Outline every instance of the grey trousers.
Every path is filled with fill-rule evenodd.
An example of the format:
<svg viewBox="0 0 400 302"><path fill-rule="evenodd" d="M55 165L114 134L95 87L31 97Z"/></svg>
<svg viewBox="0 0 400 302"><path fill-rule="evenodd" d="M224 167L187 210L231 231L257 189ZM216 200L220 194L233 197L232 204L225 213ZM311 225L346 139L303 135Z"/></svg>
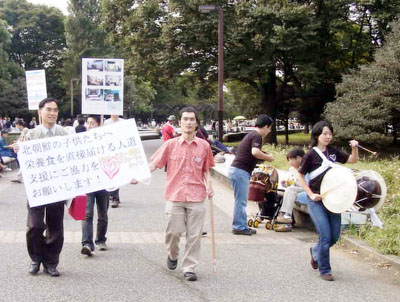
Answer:
<svg viewBox="0 0 400 302"><path fill-rule="evenodd" d="M203 224L204 224L205 210L204 201L200 202L175 202L167 201L165 211L167 219L167 223L165 241L166 248L170 259L174 260L178 259L180 238L182 233L186 233L186 242L184 254L182 261L182 268L183 272L193 272L200 258L201 252L201 243Z"/></svg>

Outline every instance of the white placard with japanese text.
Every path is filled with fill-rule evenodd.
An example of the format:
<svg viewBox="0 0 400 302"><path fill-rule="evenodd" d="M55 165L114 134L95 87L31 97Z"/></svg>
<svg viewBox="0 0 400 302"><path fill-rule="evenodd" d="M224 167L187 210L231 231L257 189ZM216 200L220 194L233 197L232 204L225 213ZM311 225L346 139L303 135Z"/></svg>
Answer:
<svg viewBox="0 0 400 302"><path fill-rule="evenodd" d="M104 114L123 115L123 103L124 63L124 59L111 59L89 58L82 58L82 114Z"/></svg>
<svg viewBox="0 0 400 302"><path fill-rule="evenodd" d="M31 70L26 72L27 99L28 97L28 110L38 110L38 106L39 102L47 97L47 90L46 83L45 70Z"/></svg>
<svg viewBox="0 0 400 302"><path fill-rule="evenodd" d="M22 142L20 144L18 155L30 207L33 207L70 199L76 196L104 189L116 187L129 183L133 179L144 182L149 182L151 175L134 118L108 126L96 128L89 131L65 136L60 136Z"/></svg>

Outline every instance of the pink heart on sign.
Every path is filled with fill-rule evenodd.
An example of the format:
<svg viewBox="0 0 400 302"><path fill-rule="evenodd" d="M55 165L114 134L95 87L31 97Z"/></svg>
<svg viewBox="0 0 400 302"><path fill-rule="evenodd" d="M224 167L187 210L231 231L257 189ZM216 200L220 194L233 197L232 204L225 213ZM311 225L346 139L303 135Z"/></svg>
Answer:
<svg viewBox="0 0 400 302"><path fill-rule="evenodd" d="M107 176L111 179L119 172L120 166L118 159L115 157L111 157L111 158L104 160L106 159L102 159L100 162L102 170L104 171Z"/></svg>

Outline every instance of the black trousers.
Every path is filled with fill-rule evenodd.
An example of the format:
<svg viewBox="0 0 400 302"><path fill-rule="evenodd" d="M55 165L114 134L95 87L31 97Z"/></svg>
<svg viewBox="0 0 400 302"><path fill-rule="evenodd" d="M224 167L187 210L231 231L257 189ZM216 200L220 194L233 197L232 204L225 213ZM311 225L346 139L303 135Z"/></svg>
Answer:
<svg viewBox="0 0 400 302"><path fill-rule="evenodd" d="M41 262L47 267L56 267L59 262L59 255L62 249L64 240L63 220L64 216L64 201L31 208L28 203L28 214L27 225L28 229L26 234L27 246L28 252L32 260L32 261Z"/></svg>
<svg viewBox="0 0 400 302"><path fill-rule="evenodd" d="M109 192L109 196L113 197L114 200L119 201L120 201L119 193L119 189L116 189L116 190Z"/></svg>

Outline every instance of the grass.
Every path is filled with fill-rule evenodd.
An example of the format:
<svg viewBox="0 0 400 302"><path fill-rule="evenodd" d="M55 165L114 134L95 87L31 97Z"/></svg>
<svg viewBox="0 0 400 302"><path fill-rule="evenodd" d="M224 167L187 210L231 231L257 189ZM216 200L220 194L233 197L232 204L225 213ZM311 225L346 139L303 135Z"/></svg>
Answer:
<svg viewBox="0 0 400 302"><path fill-rule="evenodd" d="M294 134L290 134L289 137L289 145L299 145L303 146L308 145L310 140L310 135L308 134L300 133L296 133ZM278 144L285 144L285 135L278 135L277 138ZM240 140L236 142L224 142L225 145L230 146L236 147L240 144Z"/></svg>
<svg viewBox="0 0 400 302"><path fill-rule="evenodd" d="M299 133L289 134L289 145L296 145L305 146L309 144L310 140L310 134ZM285 144L285 135L279 135L278 134L277 139L278 144Z"/></svg>

